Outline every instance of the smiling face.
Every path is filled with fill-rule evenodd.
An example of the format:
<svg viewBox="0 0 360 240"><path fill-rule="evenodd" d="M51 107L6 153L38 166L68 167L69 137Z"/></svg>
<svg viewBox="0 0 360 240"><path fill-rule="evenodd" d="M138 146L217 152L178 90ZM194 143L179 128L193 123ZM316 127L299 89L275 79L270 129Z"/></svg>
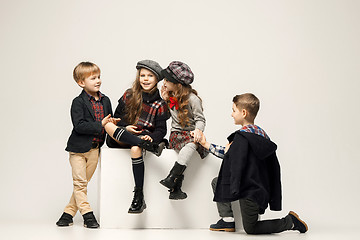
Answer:
<svg viewBox="0 0 360 240"><path fill-rule="evenodd" d="M92 96L97 97L100 89L101 84L100 73L95 73L78 82L79 86L83 88L86 92Z"/></svg>
<svg viewBox="0 0 360 240"><path fill-rule="evenodd" d="M155 74L151 71L147 69L143 68L140 69L139 77L139 81L140 85L144 92L150 92L157 84L157 79Z"/></svg>

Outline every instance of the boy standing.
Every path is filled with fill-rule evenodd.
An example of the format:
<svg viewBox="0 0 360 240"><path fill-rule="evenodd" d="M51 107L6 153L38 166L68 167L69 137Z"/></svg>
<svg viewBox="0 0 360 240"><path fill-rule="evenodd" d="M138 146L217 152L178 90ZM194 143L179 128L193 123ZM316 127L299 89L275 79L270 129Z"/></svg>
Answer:
<svg viewBox="0 0 360 240"><path fill-rule="evenodd" d="M100 71L99 67L95 64L90 62L82 62L75 67L73 72L73 76L76 82L83 90L80 95L73 100L71 108L71 117L73 125L73 129L68 141L66 149L69 153L69 159L72 169L73 184L74 188L69 204L65 207L64 212L56 224L59 226L69 226L73 224L73 217L76 213L78 209L84 218L84 226L88 228L98 228L99 225L87 200L87 186L97 167L100 147L103 145L105 137L104 125L109 121L112 114L111 102L108 97L103 94L99 91L101 86Z"/></svg>
<svg viewBox="0 0 360 240"><path fill-rule="evenodd" d="M296 213L290 211L288 215L281 219L277 219L262 221L258 220L259 214L263 214L269 204L271 210L277 211L281 211L281 193L280 166L276 154L277 146L270 139L264 130L253 123L259 109L260 103L258 98L249 92L247 94L237 95L233 98L232 116L236 125L242 125L241 129L231 134L228 138L229 143L226 147L210 144L203 134L199 143L216 156L222 158L223 160L218 177L212 181L212 185L214 193L214 201L216 201L219 214L221 218L217 223L210 226L210 230L215 231L227 231L231 232L235 231L235 224L231 207L231 201L239 200L244 229L249 234L263 234L278 233L287 230L297 230L301 233L305 233L308 229L306 223L300 219Z"/></svg>

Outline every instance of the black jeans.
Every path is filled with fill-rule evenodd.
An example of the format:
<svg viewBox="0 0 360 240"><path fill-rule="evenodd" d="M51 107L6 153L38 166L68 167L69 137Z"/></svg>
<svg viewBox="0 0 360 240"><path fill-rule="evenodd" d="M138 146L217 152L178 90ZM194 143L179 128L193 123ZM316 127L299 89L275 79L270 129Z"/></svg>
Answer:
<svg viewBox="0 0 360 240"><path fill-rule="evenodd" d="M266 234L277 233L285 231L291 229L293 224L292 219L290 215L280 219L273 219L269 220L259 221L259 208L256 202L249 199L240 199L239 201L240 205L241 213L243 224L244 229L247 234ZM232 213L231 203L223 203L217 202L217 206L220 217L233 217L233 211ZM212 184L213 191L215 192L217 181L217 177L213 179Z"/></svg>

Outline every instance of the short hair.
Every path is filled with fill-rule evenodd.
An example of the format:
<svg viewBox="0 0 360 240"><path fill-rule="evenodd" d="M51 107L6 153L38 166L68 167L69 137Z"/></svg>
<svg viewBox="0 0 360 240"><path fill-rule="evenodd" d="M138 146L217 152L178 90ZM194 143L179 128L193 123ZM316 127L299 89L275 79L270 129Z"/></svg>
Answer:
<svg viewBox="0 0 360 240"><path fill-rule="evenodd" d="M100 74L100 69L96 64L89 62L81 62L74 68L73 72L73 76L74 80L78 83L81 80L83 80L90 76L94 74Z"/></svg>
<svg viewBox="0 0 360 240"><path fill-rule="evenodd" d="M248 111L250 119L248 120L254 121L260 107L260 102L259 100L254 94L250 93L247 93L243 94L234 96L233 101L233 102L239 110L244 109L245 109Z"/></svg>

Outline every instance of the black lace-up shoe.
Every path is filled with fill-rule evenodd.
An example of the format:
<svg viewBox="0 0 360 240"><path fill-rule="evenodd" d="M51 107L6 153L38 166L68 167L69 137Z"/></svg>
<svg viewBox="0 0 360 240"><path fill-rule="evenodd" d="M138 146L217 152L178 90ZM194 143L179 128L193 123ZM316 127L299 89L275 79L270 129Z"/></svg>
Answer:
<svg viewBox="0 0 360 240"><path fill-rule="evenodd" d="M215 224L211 224L210 226L210 230L215 231L220 231L231 232L235 232L235 222L226 222L222 219L221 219Z"/></svg>
<svg viewBox="0 0 360 240"><path fill-rule="evenodd" d="M89 228L99 228L100 226L97 221L93 213L94 212L89 212L83 215L84 223L84 227Z"/></svg>
<svg viewBox="0 0 360 240"><path fill-rule="evenodd" d="M294 225L292 229L292 230L296 230L300 232L300 233L304 233L308 231L308 227L306 223L302 220L299 217L295 212L291 211L290 210L289 214L291 217Z"/></svg>
<svg viewBox="0 0 360 240"><path fill-rule="evenodd" d="M128 213L134 214L138 214L143 212L144 209L146 209L146 205L144 200L143 189L139 187L135 187L134 190L134 196L130 207L128 211Z"/></svg>
<svg viewBox="0 0 360 240"><path fill-rule="evenodd" d="M69 214L64 212L61 216L59 220L56 223L56 225L60 227L69 226L73 225L73 216Z"/></svg>

